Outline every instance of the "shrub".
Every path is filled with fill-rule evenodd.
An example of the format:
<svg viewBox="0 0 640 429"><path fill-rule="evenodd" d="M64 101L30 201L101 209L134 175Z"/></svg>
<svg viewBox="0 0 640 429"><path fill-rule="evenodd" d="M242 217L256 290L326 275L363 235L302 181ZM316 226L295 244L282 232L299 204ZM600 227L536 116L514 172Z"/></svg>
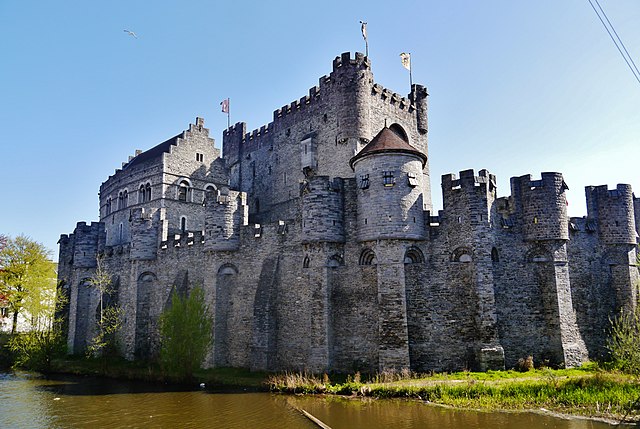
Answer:
<svg viewBox="0 0 640 429"><path fill-rule="evenodd" d="M181 296L175 290L172 295L171 306L164 311L160 318L160 331L161 339L160 362L163 368L169 376L186 382L192 378L194 370L199 368L212 341L212 329L213 325L209 316L204 294L201 288L195 287L188 296Z"/></svg>
<svg viewBox="0 0 640 429"><path fill-rule="evenodd" d="M640 307L636 307L634 311L622 311L611 323L611 335L608 341L607 347L610 353L611 364L614 368L633 375L640 375Z"/></svg>
<svg viewBox="0 0 640 429"><path fill-rule="evenodd" d="M534 366L533 357L530 355L525 358L520 358L517 363L516 366L516 370L520 372L526 372L530 371L534 369Z"/></svg>

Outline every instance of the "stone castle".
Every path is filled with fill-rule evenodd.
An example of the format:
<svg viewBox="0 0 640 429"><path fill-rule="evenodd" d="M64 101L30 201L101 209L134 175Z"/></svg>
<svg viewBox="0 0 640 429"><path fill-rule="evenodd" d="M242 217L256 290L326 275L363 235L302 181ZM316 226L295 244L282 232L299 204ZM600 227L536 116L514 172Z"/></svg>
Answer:
<svg viewBox="0 0 640 429"><path fill-rule="evenodd" d="M204 365L242 367L258 370L367 371L407 368L417 371L512 368L520 358L532 355L536 362L573 366L604 353L609 317L637 305L639 272L636 264L637 231L640 226L640 199L634 198L630 185L586 187L588 216L568 219L564 180L560 173L542 173L540 180L529 175L511 178L511 196L497 197L495 176L484 170L442 176L443 211L432 212L427 134L427 90L415 84L406 98L374 83L369 59L360 53L345 53L333 60L333 69L307 95L275 111L271 123L248 133L244 122L224 130L222 157L201 117L185 131L144 152L138 151L100 186L100 222L78 223L73 233L60 237L59 278L61 287L70 297L67 311L68 347L80 354L95 334L100 295L87 281L95 273L98 254L113 277L114 294L107 298L124 308L125 322L119 340L122 354L130 359L150 358L159 350L158 317L169 304L172 290L186 295L195 285L204 288L213 324L213 347Z"/></svg>

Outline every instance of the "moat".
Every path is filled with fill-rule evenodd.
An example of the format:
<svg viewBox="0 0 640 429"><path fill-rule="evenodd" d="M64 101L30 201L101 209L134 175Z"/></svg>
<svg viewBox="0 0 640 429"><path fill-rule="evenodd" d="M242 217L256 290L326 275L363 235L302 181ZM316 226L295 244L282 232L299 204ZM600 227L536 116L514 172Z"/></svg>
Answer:
<svg viewBox="0 0 640 429"><path fill-rule="evenodd" d="M46 379L34 374L26 373L9 374L0 372L0 428L60 428L181 427L244 428L249 427L272 428L316 428L313 423L301 414L300 409L306 410L334 429L347 428L387 428L408 429L429 427L446 429L469 428L524 428L533 429L547 427L574 429L596 429L613 427L604 423L578 419L563 419L541 414L525 412L512 413L480 412L448 409L414 401L386 400L355 400L309 396L296 396L237 391L219 392L204 389L190 390L173 386L136 382L128 382L97 378L58 376Z"/></svg>

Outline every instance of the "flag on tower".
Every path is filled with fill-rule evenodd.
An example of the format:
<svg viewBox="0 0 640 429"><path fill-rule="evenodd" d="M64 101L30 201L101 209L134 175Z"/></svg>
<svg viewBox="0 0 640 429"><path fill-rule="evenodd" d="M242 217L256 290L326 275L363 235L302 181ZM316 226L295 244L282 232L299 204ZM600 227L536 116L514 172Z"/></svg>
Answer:
<svg viewBox="0 0 640 429"><path fill-rule="evenodd" d="M410 53L404 53L404 52L400 54L402 64L404 68L410 71L411 69L411 58Z"/></svg>
<svg viewBox="0 0 640 429"><path fill-rule="evenodd" d="M229 113L229 98L225 99L221 102L220 101L221 109L222 113Z"/></svg>
<svg viewBox="0 0 640 429"><path fill-rule="evenodd" d="M362 35L365 41L367 41L367 32L366 25L367 27L367 22L360 21L361 25L361 29Z"/></svg>

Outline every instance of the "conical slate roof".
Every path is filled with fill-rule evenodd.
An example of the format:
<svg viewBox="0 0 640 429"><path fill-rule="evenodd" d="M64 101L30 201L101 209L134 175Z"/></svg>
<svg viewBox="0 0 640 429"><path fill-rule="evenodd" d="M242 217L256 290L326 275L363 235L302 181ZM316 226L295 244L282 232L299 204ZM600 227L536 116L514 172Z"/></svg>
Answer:
<svg viewBox="0 0 640 429"><path fill-rule="evenodd" d="M360 152L350 159L349 164L352 169L355 162L362 158L373 154L390 153L407 153L417 156L421 159L423 166L426 164L427 156L409 144L395 132L385 126Z"/></svg>

